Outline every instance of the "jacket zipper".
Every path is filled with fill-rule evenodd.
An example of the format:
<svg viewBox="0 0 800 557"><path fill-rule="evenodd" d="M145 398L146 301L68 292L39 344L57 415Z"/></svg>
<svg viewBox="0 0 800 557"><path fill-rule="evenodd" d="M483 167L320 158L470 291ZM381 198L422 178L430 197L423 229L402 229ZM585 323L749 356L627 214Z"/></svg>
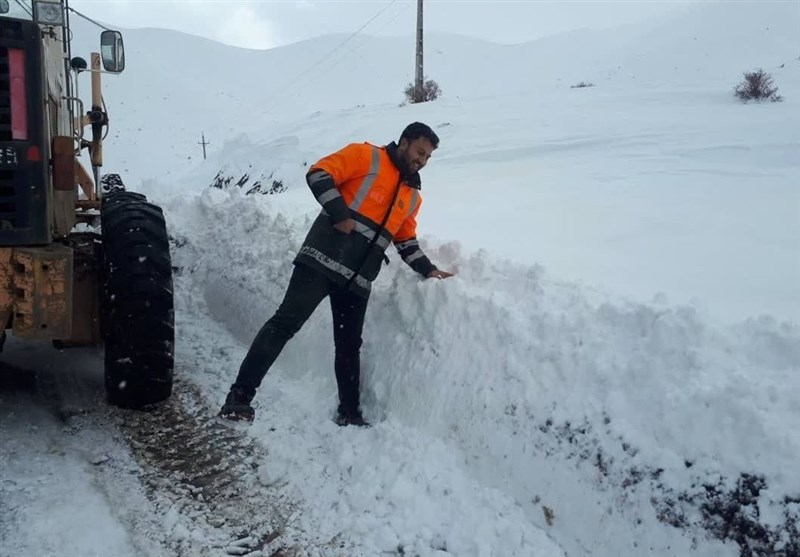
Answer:
<svg viewBox="0 0 800 557"><path fill-rule="evenodd" d="M370 255L371 251L384 229L393 210L398 197L401 186L403 181L401 176L398 180L392 200L379 228L376 232L368 247L364 256L354 273L348 280L345 285L345 289L347 289L355 278L360 272ZM384 258L388 259L385 255L384 253Z"/></svg>

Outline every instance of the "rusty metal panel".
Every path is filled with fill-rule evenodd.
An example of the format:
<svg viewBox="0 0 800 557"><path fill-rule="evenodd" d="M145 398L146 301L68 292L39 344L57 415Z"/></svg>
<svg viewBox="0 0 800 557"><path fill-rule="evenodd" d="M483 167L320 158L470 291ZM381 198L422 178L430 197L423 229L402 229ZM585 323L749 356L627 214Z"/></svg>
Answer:
<svg viewBox="0 0 800 557"><path fill-rule="evenodd" d="M41 339L69 338L71 333L73 286L73 256L71 248L58 244L42 247L16 248L12 257L13 275L13 334L19 337Z"/></svg>

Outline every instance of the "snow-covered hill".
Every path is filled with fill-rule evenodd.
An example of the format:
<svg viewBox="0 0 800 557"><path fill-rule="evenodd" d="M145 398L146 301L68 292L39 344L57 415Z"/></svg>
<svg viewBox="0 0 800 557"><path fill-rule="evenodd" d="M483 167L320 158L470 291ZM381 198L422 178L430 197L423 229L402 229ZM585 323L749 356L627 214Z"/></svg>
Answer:
<svg viewBox="0 0 800 557"><path fill-rule="evenodd" d="M103 544L126 555L221 555L227 542L247 534L254 557L293 547L296 555L543 556L797 556L800 552L800 483L795 469L800 453L800 131L800 5L787 2L690 3L644 25L603 32L580 31L511 47L451 36L426 37L428 73L443 86L441 101L401 107L401 89L411 79L413 40L359 37L311 71L303 74L345 37L325 37L270 51L245 51L162 30L127 31L127 73L106 81L113 126L107 164L164 206L172 237L176 271L178 395L152 417L114 411L87 394L101 369L98 354L44 356L14 345L4 360L77 376L80 388L57 387L37 396L16 388L0 392L0 468L0 511L12 509L27 520L0 521L0 539L12 554L104 555ZM414 119L431 123L443 141L424 173L420 237L431 259L457 276L446 281L421 281L394 255L376 283L365 326L363 391L370 431L339 430L330 422L335 402L330 317L323 306L281 356L256 399L258 420L234 440L211 419L258 328L280 302L291 268L290 262L318 208L303 182L305 167L348 141L389 142ZM785 102L742 106L730 93L742 72L760 66L773 74ZM67 528L40 518L44 512L71 517L73 485L96 485L101 496L76 500L99 515L114 507L106 534L89 531L77 516ZM57 407L63 426L38 413L25 414L25 406ZM197 143L203 130L212 143L206 162ZM59 482L59 458L68 463L69 483ZM32 426L44 432L33 444L25 439ZM570 88L580 80L595 87Z"/></svg>
<svg viewBox="0 0 800 557"><path fill-rule="evenodd" d="M120 171L131 186L141 188L142 181L155 180L157 191L194 189L212 183L219 172L234 183L246 176L254 183L304 188L303 165L353 139L387 143L408 122L419 118L436 126L444 141L426 175L426 203L439 218L425 221L426 233L462 241L467 249L486 249L524 264L540 263L564 278L606 288L644 302L661 292L674 303L689 303L728 322L763 313L797 321L800 316L800 299L794 286L800 279L796 248L798 192L796 92L800 90L800 43L796 31L800 8L794 2L704 2L682 5L671 15L610 31L583 30L513 46L492 44L459 36L433 34L427 38L426 72L443 86L444 98L430 106L400 106L403 86L412 79L413 39L358 36L341 46L344 36L328 36L268 51L235 49L193 36L158 30L127 30L128 68L123 75L104 79L113 127L105 159L107 171ZM743 72L760 66L770 71L786 100L779 106L740 106L730 93ZM475 227L459 202L481 203L488 184L493 197L514 202L483 205L490 228ZM201 133L211 142L208 161L202 161ZM76 35L94 40L97 31L84 30ZM525 243L507 240L519 233L527 236ZM581 81L595 84L590 88L570 88Z"/></svg>
<svg viewBox="0 0 800 557"><path fill-rule="evenodd" d="M176 171L198 163L200 134L204 130L216 149L237 132L255 132L268 139L276 136L271 128L277 122L294 123L317 111L373 106L395 106L403 101L402 90L414 77L414 38L376 38L363 33L350 40L344 35L329 35L266 51L239 49L175 31L142 29L124 31L129 63L123 75L105 78L106 96L112 111L115 147L108 152L107 166L123 169L135 181L152 176L176 178ZM433 34L426 36L426 74L436 79L449 102L523 94L531 99L555 91L564 96L570 86L584 80L615 89L695 88L699 85L726 95L744 72L758 66L775 71L780 86L797 86L798 39L796 25L800 10L796 2L700 2L677 7L673 15L656 18L644 24L604 31L580 30L517 45L500 45L457 35ZM77 39L73 54L97 49L97 28L74 16ZM353 132L343 129L333 143Z"/></svg>

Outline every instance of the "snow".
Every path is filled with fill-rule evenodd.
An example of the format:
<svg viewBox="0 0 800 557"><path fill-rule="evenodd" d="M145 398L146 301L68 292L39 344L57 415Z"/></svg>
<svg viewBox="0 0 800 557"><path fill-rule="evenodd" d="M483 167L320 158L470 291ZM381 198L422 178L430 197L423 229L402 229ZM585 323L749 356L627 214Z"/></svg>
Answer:
<svg viewBox="0 0 800 557"><path fill-rule="evenodd" d="M24 546L27 554L50 555L62 550L68 555L101 556L111 554L123 557L132 556L127 532L114 518L110 504L92 486L91 473L86 469L93 464L102 464L101 460L90 455L80 455L88 458L84 461L76 457L75 447L63 448L64 431L40 408L33 407L28 401L21 401L13 415L4 404L4 420L11 419L10 424L4 424L4 431L14 431L21 436L4 436L4 453L10 455L4 470L4 509L3 532L25 530L34 524L38 539L35 546ZM96 529L103 532L103 545L98 548L96 540L86 536L63 536L69 532L90 532ZM25 437L46 438L47 445L27 447ZM7 549L15 546L13 537L2 545ZM30 495L42 492L51 494L45 499ZM24 420L19 414L27 415Z"/></svg>
<svg viewBox="0 0 800 557"><path fill-rule="evenodd" d="M130 458L128 449L120 444L107 416L100 416L95 425L93 413L102 410L102 358L93 349L76 352L55 352L42 342L23 343L11 337L6 343L1 366L0 417L0 555L83 556L87 557L161 555L155 540L161 535L140 536L138 530L155 532L162 526L148 511L147 497L136 479L140 469ZM110 478L104 479L108 462L125 462ZM38 379L29 372L37 369Z"/></svg>
<svg viewBox="0 0 800 557"><path fill-rule="evenodd" d="M289 547L298 555L541 556L682 556L795 555L797 550L800 358L800 80L798 4L693 3L643 25L602 32L580 31L522 45L499 46L454 36L431 36L430 75L441 83L446 96L426 105L399 106L398 93L411 76L387 77L387 68L402 67L407 39L358 38L358 68L339 57L313 75L325 86L296 83L296 94L276 98L276 91L341 40L331 36L265 52L242 51L177 33L153 30L125 32L130 69L106 87L116 123L106 150L107 165L162 206L174 241L177 395L164 414L140 418L101 402L102 362L95 351L35 351L11 341L2 357L8 364L40 370L57 385L38 397L18 388L0 390L0 555L222 555L234 543L267 556ZM393 253L374 286L365 323L362 394L371 429L337 428L331 420L337 403L329 312L325 302L279 357L255 399L257 419L234 443L213 418L257 330L280 303L292 269L291 261L319 208L304 183L305 167L351 140L387 143L414 119L432 124L443 141L423 174L420 244L436 265L457 274L448 280L421 280ZM184 467L158 461L156 446L182 444L197 435L198 457L227 454L239 492L204 490ZM761 65L773 74L785 102L741 105L731 93L742 72ZM736 539L725 517L764 527L767 534ZM200 129L213 139L208 161L197 161ZM247 193L257 184L276 194ZM596 87L571 89L581 79Z"/></svg>

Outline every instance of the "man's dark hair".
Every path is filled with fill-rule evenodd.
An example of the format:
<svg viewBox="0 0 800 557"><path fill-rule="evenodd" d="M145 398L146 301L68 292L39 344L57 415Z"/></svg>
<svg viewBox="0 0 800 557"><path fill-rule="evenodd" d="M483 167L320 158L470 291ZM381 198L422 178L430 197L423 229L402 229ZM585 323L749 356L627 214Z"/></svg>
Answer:
<svg viewBox="0 0 800 557"><path fill-rule="evenodd" d="M408 125L403 131L400 137L400 141L405 138L410 142L422 137L429 139L435 150L438 146L439 142L439 138L433 130L426 124L419 122L415 122Z"/></svg>

